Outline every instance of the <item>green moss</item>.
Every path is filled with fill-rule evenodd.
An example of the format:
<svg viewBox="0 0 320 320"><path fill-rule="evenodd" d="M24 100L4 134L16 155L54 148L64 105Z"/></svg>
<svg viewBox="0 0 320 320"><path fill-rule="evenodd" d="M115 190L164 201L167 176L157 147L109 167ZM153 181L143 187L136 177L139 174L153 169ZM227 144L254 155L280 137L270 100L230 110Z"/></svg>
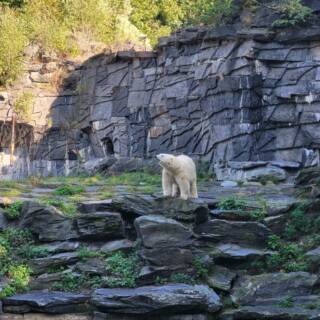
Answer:
<svg viewBox="0 0 320 320"><path fill-rule="evenodd" d="M15 202L9 205L4 209L4 213L6 217L10 220L14 220L19 219L21 215L21 211L23 206L23 201L15 201Z"/></svg>

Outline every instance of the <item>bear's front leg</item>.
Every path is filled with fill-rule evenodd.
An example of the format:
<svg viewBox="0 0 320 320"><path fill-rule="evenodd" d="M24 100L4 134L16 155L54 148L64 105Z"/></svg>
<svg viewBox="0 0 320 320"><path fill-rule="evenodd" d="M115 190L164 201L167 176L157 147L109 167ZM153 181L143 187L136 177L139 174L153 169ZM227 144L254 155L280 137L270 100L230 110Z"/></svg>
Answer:
<svg viewBox="0 0 320 320"><path fill-rule="evenodd" d="M180 191L180 198L184 200L188 200L186 199L190 198L190 183L188 179L186 178L182 178L178 177L177 176L176 181L179 187Z"/></svg>
<svg viewBox="0 0 320 320"><path fill-rule="evenodd" d="M171 174L165 169L163 169L162 174L162 181L163 195L167 197L167 196L171 196L173 191L173 178Z"/></svg>

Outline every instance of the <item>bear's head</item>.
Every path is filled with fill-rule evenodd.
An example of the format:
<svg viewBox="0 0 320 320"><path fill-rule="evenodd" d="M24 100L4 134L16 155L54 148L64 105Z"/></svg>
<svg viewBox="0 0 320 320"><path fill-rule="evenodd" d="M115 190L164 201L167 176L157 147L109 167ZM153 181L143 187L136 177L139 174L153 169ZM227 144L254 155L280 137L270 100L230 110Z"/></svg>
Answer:
<svg viewBox="0 0 320 320"><path fill-rule="evenodd" d="M159 154L156 156L159 161L160 166L161 166L166 169L170 171L172 171L176 170L177 163L176 158L176 156L169 154Z"/></svg>

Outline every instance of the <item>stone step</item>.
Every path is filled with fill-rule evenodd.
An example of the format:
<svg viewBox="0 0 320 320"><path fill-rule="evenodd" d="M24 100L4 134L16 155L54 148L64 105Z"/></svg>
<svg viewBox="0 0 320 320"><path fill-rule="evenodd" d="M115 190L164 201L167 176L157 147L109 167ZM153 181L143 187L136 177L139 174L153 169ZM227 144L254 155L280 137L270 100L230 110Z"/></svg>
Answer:
<svg viewBox="0 0 320 320"><path fill-rule="evenodd" d="M182 313L188 313L207 312L214 313L220 310L222 306L218 295L211 289L204 285L198 285L173 284L161 286L149 286L132 289L96 289L93 294L91 301L94 306L101 312L132 315L146 315L152 313L169 315Z"/></svg>
<svg viewBox="0 0 320 320"><path fill-rule="evenodd" d="M219 316L218 320L316 320L320 319L320 310L309 310L305 308L301 307L294 307L286 308L278 306L249 306L245 307L242 307L236 310L228 311L224 312Z"/></svg>
<svg viewBox="0 0 320 320"><path fill-rule="evenodd" d="M77 313L83 313L89 311L88 304L90 296L85 294L58 292L35 291L29 293L16 295L11 297L5 298L2 300L3 304L3 309L5 313L10 313L21 314L33 312L40 312L52 314Z"/></svg>

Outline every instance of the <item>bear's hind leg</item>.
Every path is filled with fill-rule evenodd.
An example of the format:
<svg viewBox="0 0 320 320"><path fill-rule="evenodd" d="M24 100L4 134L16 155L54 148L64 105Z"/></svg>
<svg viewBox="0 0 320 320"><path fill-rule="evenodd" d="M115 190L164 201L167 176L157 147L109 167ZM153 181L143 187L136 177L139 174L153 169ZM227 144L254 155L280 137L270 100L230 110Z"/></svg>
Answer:
<svg viewBox="0 0 320 320"><path fill-rule="evenodd" d="M187 200L190 196L190 182L185 178L176 178L176 180L178 184L180 191L180 198L184 200Z"/></svg>
<svg viewBox="0 0 320 320"><path fill-rule="evenodd" d="M172 176L167 170L163 169L162 174L162 181L163 195L166 196L171 196L173 191L173 178Z"/></svg>
<svg viewBox="0 0 320 320"><path fill-rule="evenodd" d="M193 181L191 184L191 197L194 198L198 198L197 185L196 181Z"/></svg>
<svg viewBox="0 0 320 320"><path fill-rule="evenodd" d="M179 188L177 184L178 183L173 182L172 193L172 197L177 197L179 193Z"/></svg>

